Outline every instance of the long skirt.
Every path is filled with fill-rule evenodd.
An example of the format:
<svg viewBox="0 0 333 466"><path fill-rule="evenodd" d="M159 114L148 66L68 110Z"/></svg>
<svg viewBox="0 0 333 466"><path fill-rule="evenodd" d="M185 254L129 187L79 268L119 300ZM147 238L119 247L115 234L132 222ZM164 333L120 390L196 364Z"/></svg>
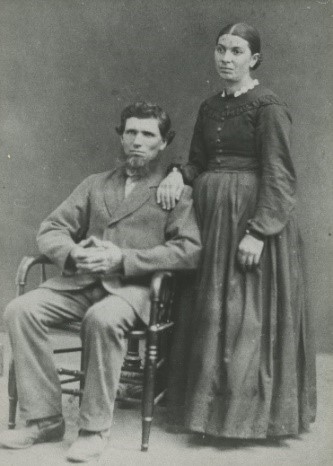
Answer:
<svg viewBox="0 0 333 466"><path fill-rule="evenodd" d="M314 332L305 297L304 270L299 233L294 216L279 234L266 238L259 266L249 271L242 270L237 263L237 249L247 227L247 221L254 215L260 179L257 173L248 171L203 172L197 179L194 186L194 202L202 234L203 252L197 275L195 294L188 282L180 301L180 311L173 347L169 398L173 413L184 414L184 425L192 431L220 437L247 438L265 438L269 436L295 435L308 428L315 416L316 401Z"/></svg>

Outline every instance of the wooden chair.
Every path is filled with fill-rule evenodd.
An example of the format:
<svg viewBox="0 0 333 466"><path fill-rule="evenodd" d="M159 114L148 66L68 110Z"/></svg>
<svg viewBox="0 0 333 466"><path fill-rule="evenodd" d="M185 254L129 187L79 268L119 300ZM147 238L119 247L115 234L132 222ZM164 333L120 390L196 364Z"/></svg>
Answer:
<svg viewBox="0 0 333 466"><path fill-rule="evenodd" d="M152 278L150 288L151 302L150 321L148 326L131 330L127 336L128 340L127 352L122 369L120 385L129 388L129 390L123 390L123 396L119 395L118 399L129 403L141 401L142 405L142 437L141 450L147 452L154 407L160 401L166 396L166 382L165 378L169 336L174 324L172 320L172 308L175 290L175 275L167 271L161 271L154 274ZM63 368L58 369L62 387L62 393L69 394L79 397L80 403L84 387L84 365L82 347L59 348L54 350L55 354L74 352L81 352L81 358L80 369L74 370ZM22 260L18 268L16 279L17 295L24 294L30 269L35 266L40 266L40 282L46 281L46 266L53 263L45 256L26 256ZM9 420L8 427L14 430L15 424L17 401L17 394L14 363L12 359L9 369L8 391L9 397ZM80 330L80 323L75 322L54 327L60 330L78 334ZM139 352L139 340L145 340L145 361L143 365ZM62 386L76 381L79 383L79 388L66 388ZM131 388L134 395L127 395Z"/></svg>

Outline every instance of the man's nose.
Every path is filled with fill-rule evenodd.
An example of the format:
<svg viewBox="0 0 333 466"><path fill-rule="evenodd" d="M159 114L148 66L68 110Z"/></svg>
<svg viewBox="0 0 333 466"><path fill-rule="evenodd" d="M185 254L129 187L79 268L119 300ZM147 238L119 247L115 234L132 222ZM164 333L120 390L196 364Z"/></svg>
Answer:
<svg viewBox="0 0 333 466"><path fill-rule="evenodd" d="M134 138L133 143L133 145L137 147L142 145L142 135L139 133L137 133Z"/></svg>

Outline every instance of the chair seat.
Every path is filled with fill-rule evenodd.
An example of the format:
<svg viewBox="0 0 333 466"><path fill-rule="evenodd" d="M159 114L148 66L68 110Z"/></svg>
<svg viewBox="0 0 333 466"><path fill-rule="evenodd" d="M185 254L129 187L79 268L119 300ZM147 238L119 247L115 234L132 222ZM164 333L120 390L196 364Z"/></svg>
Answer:
<svg viewBox="0 0 333 466"><path fill-rule="evenodd" d="M69 333L80 334L81 322L78 322L74 321L76 322L71 322L59 324L52 325L52 330L57 330L63 332L71 332ZM135 328L128 333L128 334L131 338L138 339L142 339L146 338L146 328Z"/></svg>
<svg viewBox="0 0 333 466"><path fill-rule="evenodd" d="M69 323L64 323L56 325L52 325L51 329L53 330L55 329L56 330L78 334L80 333L81 326L81 322L67 322Z"/></svg>

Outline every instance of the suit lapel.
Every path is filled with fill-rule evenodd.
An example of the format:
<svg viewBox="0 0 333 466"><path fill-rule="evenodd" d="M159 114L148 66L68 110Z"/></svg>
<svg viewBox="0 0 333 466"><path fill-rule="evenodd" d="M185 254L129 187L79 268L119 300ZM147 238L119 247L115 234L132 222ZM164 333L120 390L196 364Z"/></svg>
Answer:
<svg viewBox="0 0 333 466"><path fill-rule="evenodd" d="M112 172L106 181L104 188L104 201L108 212L111 218L124 200L125 175L124 177L123 170L119 169Z"/></svg>
<svg viewBox="0 0 333 466"><path fill-rule="evenodd" d="M125 199L124 195L125 187L125 177L122 172L122 170L117 170L116 176L114 180L116 183L111 182L108 188L112 190L109 194L105 194L105 199L111 200L113 197L116 202L113 203L114 209L110 205L111 202L106 202L111 218L110 224L117 222L138 209L150 199L150 188L159 184L162 178L161 173L154 173L138 181L136 185L129 195Z"/></svg>

